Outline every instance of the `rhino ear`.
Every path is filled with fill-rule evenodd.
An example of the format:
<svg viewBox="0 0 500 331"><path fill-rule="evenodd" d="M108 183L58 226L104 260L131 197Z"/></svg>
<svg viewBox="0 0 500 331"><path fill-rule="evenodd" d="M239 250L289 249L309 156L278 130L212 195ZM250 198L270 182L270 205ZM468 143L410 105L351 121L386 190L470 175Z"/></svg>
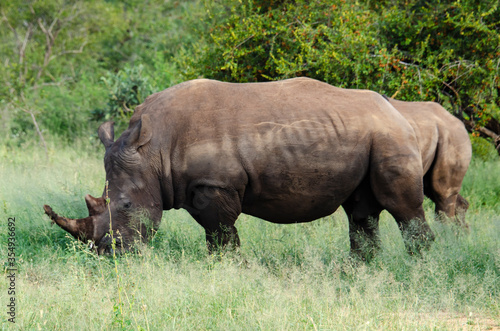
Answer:
<svg viewBox="0 0 500 331"><path fill-rule="evenodd" d="M99 129L98 130L98 135L101 141L105 147L107 149L114 141L114 123L113 121L109 121L100 125Z"/></svg>
<svg viewBox="0 0 500 331"><path fill-rule="evenodd" d="M132 130L127 141L127 145L136 149L146 144L151 140L152 136L152 126L150 116L147 114L143 114L140 119Z"/></svg>

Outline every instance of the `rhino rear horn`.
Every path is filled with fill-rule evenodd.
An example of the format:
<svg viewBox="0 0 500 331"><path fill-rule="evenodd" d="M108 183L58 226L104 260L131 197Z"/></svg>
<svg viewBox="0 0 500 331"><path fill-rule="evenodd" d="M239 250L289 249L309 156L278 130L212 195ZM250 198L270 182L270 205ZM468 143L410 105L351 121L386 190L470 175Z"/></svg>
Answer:
<svg viewBox="0 0 500 331"><path fill-rule="evenodd" d="M100 125L99 129L98 130L98 135L101 141L105 147L106 149L113 144L114 140L114 123L113 121L109 121Z"/></svg>
<svg viewBox="0 0 500 331"><path fill-rule="evenodd" d="M94 220L93 215L82 219L71 219L64 217L62 217L55 213L50 206L44 205L44 210L51 220L73 236L75 238L85 242L88 239L93 239L94 227Z"/></svg>
<svg viewBox="0 0 500 331"><path fill-rule="evenodd" d="M104 212L106 207L105 199L103 197L97 198L95 198L89 194L88 193L85 197L85 201L88 209L89 211L89 216L94 216L100 214Z"/></svg>

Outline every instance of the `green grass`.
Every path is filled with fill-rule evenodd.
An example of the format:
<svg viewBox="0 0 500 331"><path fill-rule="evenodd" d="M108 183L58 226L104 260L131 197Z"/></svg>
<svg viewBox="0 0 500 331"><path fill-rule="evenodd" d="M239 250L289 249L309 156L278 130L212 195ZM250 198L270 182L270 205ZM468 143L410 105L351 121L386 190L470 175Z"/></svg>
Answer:
<svg viewBox="0 0 500 331"><path fill-rule="evenodd" d="M103 152L83 147L87 141L71 147L50 146L49 160L31 145L16 151L0 148L0 255L5 262L7 253L7 217L16 217L16 231L18 267L17 286L17 328L25 330L35 329L92 330L96 329L247 330L252 329L275 330L319 329L402 330L496 329L500 327L500 197L500 162L473 162L465 181L463 195L472 203L467 218L470 225L469 234L453 226L433 222L431 202L425 202L429 222L437 235L436 243L420 258L409 257L405 252L400 234L392 217L384 211L381 221L382 251L370 264L350 261L347 222L342 209L329 217L308 224L276 225L243 214L237 223L242 242L241 256L208 257L201 227L184 211L165 211L161 227L156 237L137 252L117 257L117 271L112 257L98 257L56 226L51 226L42 209L42 204L49 204L61 215L76 217L86 216L84 194L101 195L104 185ZM1 277L0 304L5 305L8 299L6 277ZM2 329L8 329L7 314L1 313Z"/></svg>

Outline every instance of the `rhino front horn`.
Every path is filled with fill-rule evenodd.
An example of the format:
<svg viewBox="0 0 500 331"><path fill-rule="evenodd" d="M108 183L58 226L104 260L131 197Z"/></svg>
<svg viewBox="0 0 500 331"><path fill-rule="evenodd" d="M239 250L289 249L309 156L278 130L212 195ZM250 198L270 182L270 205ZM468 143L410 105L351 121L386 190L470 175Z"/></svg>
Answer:
<svg viewBox="0 0 500 331"><path fill-rule="evenodd" d="M79 219L71 219L64 217L59 216L58 214L54 212L50 206L44 205L44 210L51 220L74 237L82 241L86 241L88 239L93 239L94 226L93 217L91 216L85 218Z"/></svg>

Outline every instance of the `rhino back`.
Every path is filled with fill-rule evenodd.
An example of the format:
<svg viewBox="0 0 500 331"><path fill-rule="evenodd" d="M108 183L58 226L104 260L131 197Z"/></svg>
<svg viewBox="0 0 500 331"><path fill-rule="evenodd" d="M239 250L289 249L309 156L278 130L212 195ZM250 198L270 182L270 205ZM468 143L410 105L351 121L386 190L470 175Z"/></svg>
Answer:
<svg viewBox="0 0 500 331"><path fill-rule="evenodd" d="M299 78L276 82L240 84L225 83L209 80L197 80L181 84L152 96L139 109L137 114L148 112L155 117L157 137L161 142L162 154L168 156L166 172L170 172L174 197L174 208L180 208L188 199L190 188L201 185L225 187L237 190L243 203L243 212L278 222L307 221L332 213L352 193L367 173L373 141L382 138L395 146L383 148L392 150L387 155L400 154L398 140L412 134L412 130L402 116L396 111L379 95L369 91L340 89L312 79Z"/></svg>
<svg viewBox="0 0 500 331"><path fill-rule="evenodd" d="M450 113L438 103L434 102L408 102L390 99L390 103L407 119L414 129L417 137L422 156L424 174L429 170L436 157L438 146L440 146L441 157L452 159L456 159L468 164L467 158L470 153L470 141L466 130L462 122Z"/></svg>

